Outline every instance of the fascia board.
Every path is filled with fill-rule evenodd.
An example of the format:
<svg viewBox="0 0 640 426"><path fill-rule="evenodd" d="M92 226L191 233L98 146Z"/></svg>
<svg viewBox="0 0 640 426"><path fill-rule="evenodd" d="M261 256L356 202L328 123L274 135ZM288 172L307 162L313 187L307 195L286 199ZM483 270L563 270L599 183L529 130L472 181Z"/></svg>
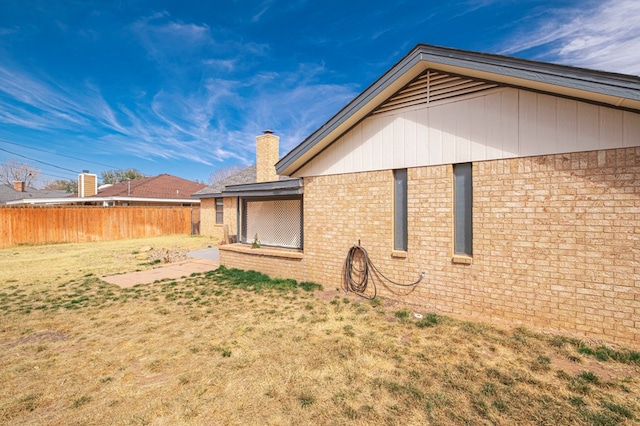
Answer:
<svg viewBox="0 0 640 426"><path fill-rule="evenodd" d="M278 174L291 176L298 167L291 167L301 159L306 160L311 158L325 147L318 142L325 140L334 140L366 116L382 102L399 90L426 69L421 62L418 54L414 50L342 109L327 122L281 159L275 166Z"/></svg>
<svg viewBox="0 0 640 426"><path fill-rule="evenodd" d="M231 191L222 193L224 197L233 197L237 196L246 197L271 197L278 196L299 195L303 194L303 188L297 188L293 189L283 189L263 190Z"/></svg>
<svg viewBox="0 0 640 426"><path fill-rule="evenodd" d="M291 176L302 166L365 117L379 105L426 69L433 69L529 89L640 111L640 78L634 76L590 70L554 64L549 64L515 58L423 45L418 45L406 56L317 130L283 157L276 165L276 173Z"/></svg>

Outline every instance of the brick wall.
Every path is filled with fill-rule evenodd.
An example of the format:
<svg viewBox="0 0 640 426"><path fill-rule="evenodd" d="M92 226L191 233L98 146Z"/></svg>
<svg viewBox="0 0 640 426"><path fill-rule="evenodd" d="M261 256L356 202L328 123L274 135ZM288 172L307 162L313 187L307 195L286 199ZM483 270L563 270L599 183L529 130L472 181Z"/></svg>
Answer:
<svg viewBox="0 0 640 426"><path fill-rule="evenodd" d="M304 281L304 273L303 254L297 251L282 249L260 248L255 250L248 245L235 244L220 246L220 263L230 268L234 268L246 270L254 270L275 278L292 278L300 282Z"/></svg>
<svg viewBox="0 0 640 426"><path fill-rule="evenodd" d="M238 231L237 228L237 197L227 197L223 199L223 220L224 224L228 227L228 234L231 236L236 235Z"/></svg>
<svg viewBox="0 0 640 426"><path fill-rule="evenodd" d="M279 156L279 137L274 135L269 131L264 132L266 133L256 137L256 182L264 182L277 181L278 177L274 165L278 162Z"/></svg>
<svg viewBox="0 0 640 426"><path fill-rule="evenodd" d="M223 228L215 223L215 199L211 198L201 199L200 210L200 233L201 235L210 237L216 240L222 239L223 233Z"/></svg>
<svg viewBox="0 0 640 426"><path fill-rule="evenodd" d="M391 170L305 178L304 213L305 222L304 279L330 286L341 286L343 264L349 248L360 241L378 268L395 281L415 281L421 271L426 271L426 279L412 291L391 286L378 286L380 295L422 305L424 309L461 317L483 320L505 320L510 323L639 346L640 340L640 148L623 149L479 162L473 164L473 260L471 264L453 263L452 169L450 165L408 169L408 210L409 238L406 258L392 256L393 234L393 175Z"/></svg>
<svg viewBox="0 0 640 426"><path fill-rule="evenodd" d="M201 199L200 210L200 234L221 241L224 236L224 225L228 226L228 231L229 235L235 235L237 231L237 214L236 209L237 201L235 197L227 197L223 199L223 224L216 224L216 212L215 207L216 203L214 198L207 198Z"/></svg>

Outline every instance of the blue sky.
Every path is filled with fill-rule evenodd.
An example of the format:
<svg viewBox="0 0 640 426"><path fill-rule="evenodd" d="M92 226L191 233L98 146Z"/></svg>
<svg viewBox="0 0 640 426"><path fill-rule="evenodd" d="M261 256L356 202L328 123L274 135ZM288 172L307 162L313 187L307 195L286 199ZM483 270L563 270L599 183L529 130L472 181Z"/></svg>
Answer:
<svg viewBox="0 0 640 426"><path fill-rule="evenodd" d="M206 181L213 171L224 166L253 164L255 156L255 136L270 128L281 137L280 152L283 156L386 71L418 43L487 52L629 74L640 75L640 0L509 0L395 1L227 0L207 1L1 0L0 5L0 163L6 160L31 163L42 170L41 179L76 179L76 171L87 169L95 173L114 168L136 168L149 176L164 173Z"/></svg>

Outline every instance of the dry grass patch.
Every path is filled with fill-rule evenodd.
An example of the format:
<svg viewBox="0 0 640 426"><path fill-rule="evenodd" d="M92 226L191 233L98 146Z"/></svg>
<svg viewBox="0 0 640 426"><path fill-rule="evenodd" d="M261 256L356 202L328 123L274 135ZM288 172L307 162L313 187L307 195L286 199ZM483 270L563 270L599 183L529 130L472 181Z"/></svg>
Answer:
<svg viewBox="0 0 640 426"><path fill-rule="evenodd" d="M100 276L147 269L155 265L160 266L175 253L181 254L190 251L215 246L215 242L208 238L199 236L174 235L161 237L103 242L44 245L20 245L0 250L0 289L14 285L22 287L47 287L81 277Z"/></svg>
<svg viewBox="0 0 640 426"><path fill-rule="evenodd" d="M315 284L271 279L261 274L222 269L179 282L169 281L126 289L106 284L94 275L84 276L84 271L63 282L23 287L14 283L0 291L0 423L5 424L371 424L587 424L600 425L635 424L640 417L640 385L636 352L610 348L606 359L597 356L598 348L574 339L536 334L522 328L508 330L427 313L418 321L410 308L385 306L384 301L355 300L341 296L326 301L314 296Z"/></svg>

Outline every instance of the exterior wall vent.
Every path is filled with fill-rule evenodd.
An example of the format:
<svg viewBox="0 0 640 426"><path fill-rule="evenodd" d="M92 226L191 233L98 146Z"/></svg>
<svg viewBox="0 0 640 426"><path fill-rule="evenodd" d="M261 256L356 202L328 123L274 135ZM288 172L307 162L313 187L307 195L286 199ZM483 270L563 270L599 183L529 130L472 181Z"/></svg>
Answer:
<svg viewBox="0 0 640 426"><path fill-rule="evenodd" d="M394 95L388 100L371 113L372 115L395 110L402 108L423 104L428 104L440 101L452 101L457 98L478 92L498 87L497 84L439 72L431 70L427 70Z"/></svg>

